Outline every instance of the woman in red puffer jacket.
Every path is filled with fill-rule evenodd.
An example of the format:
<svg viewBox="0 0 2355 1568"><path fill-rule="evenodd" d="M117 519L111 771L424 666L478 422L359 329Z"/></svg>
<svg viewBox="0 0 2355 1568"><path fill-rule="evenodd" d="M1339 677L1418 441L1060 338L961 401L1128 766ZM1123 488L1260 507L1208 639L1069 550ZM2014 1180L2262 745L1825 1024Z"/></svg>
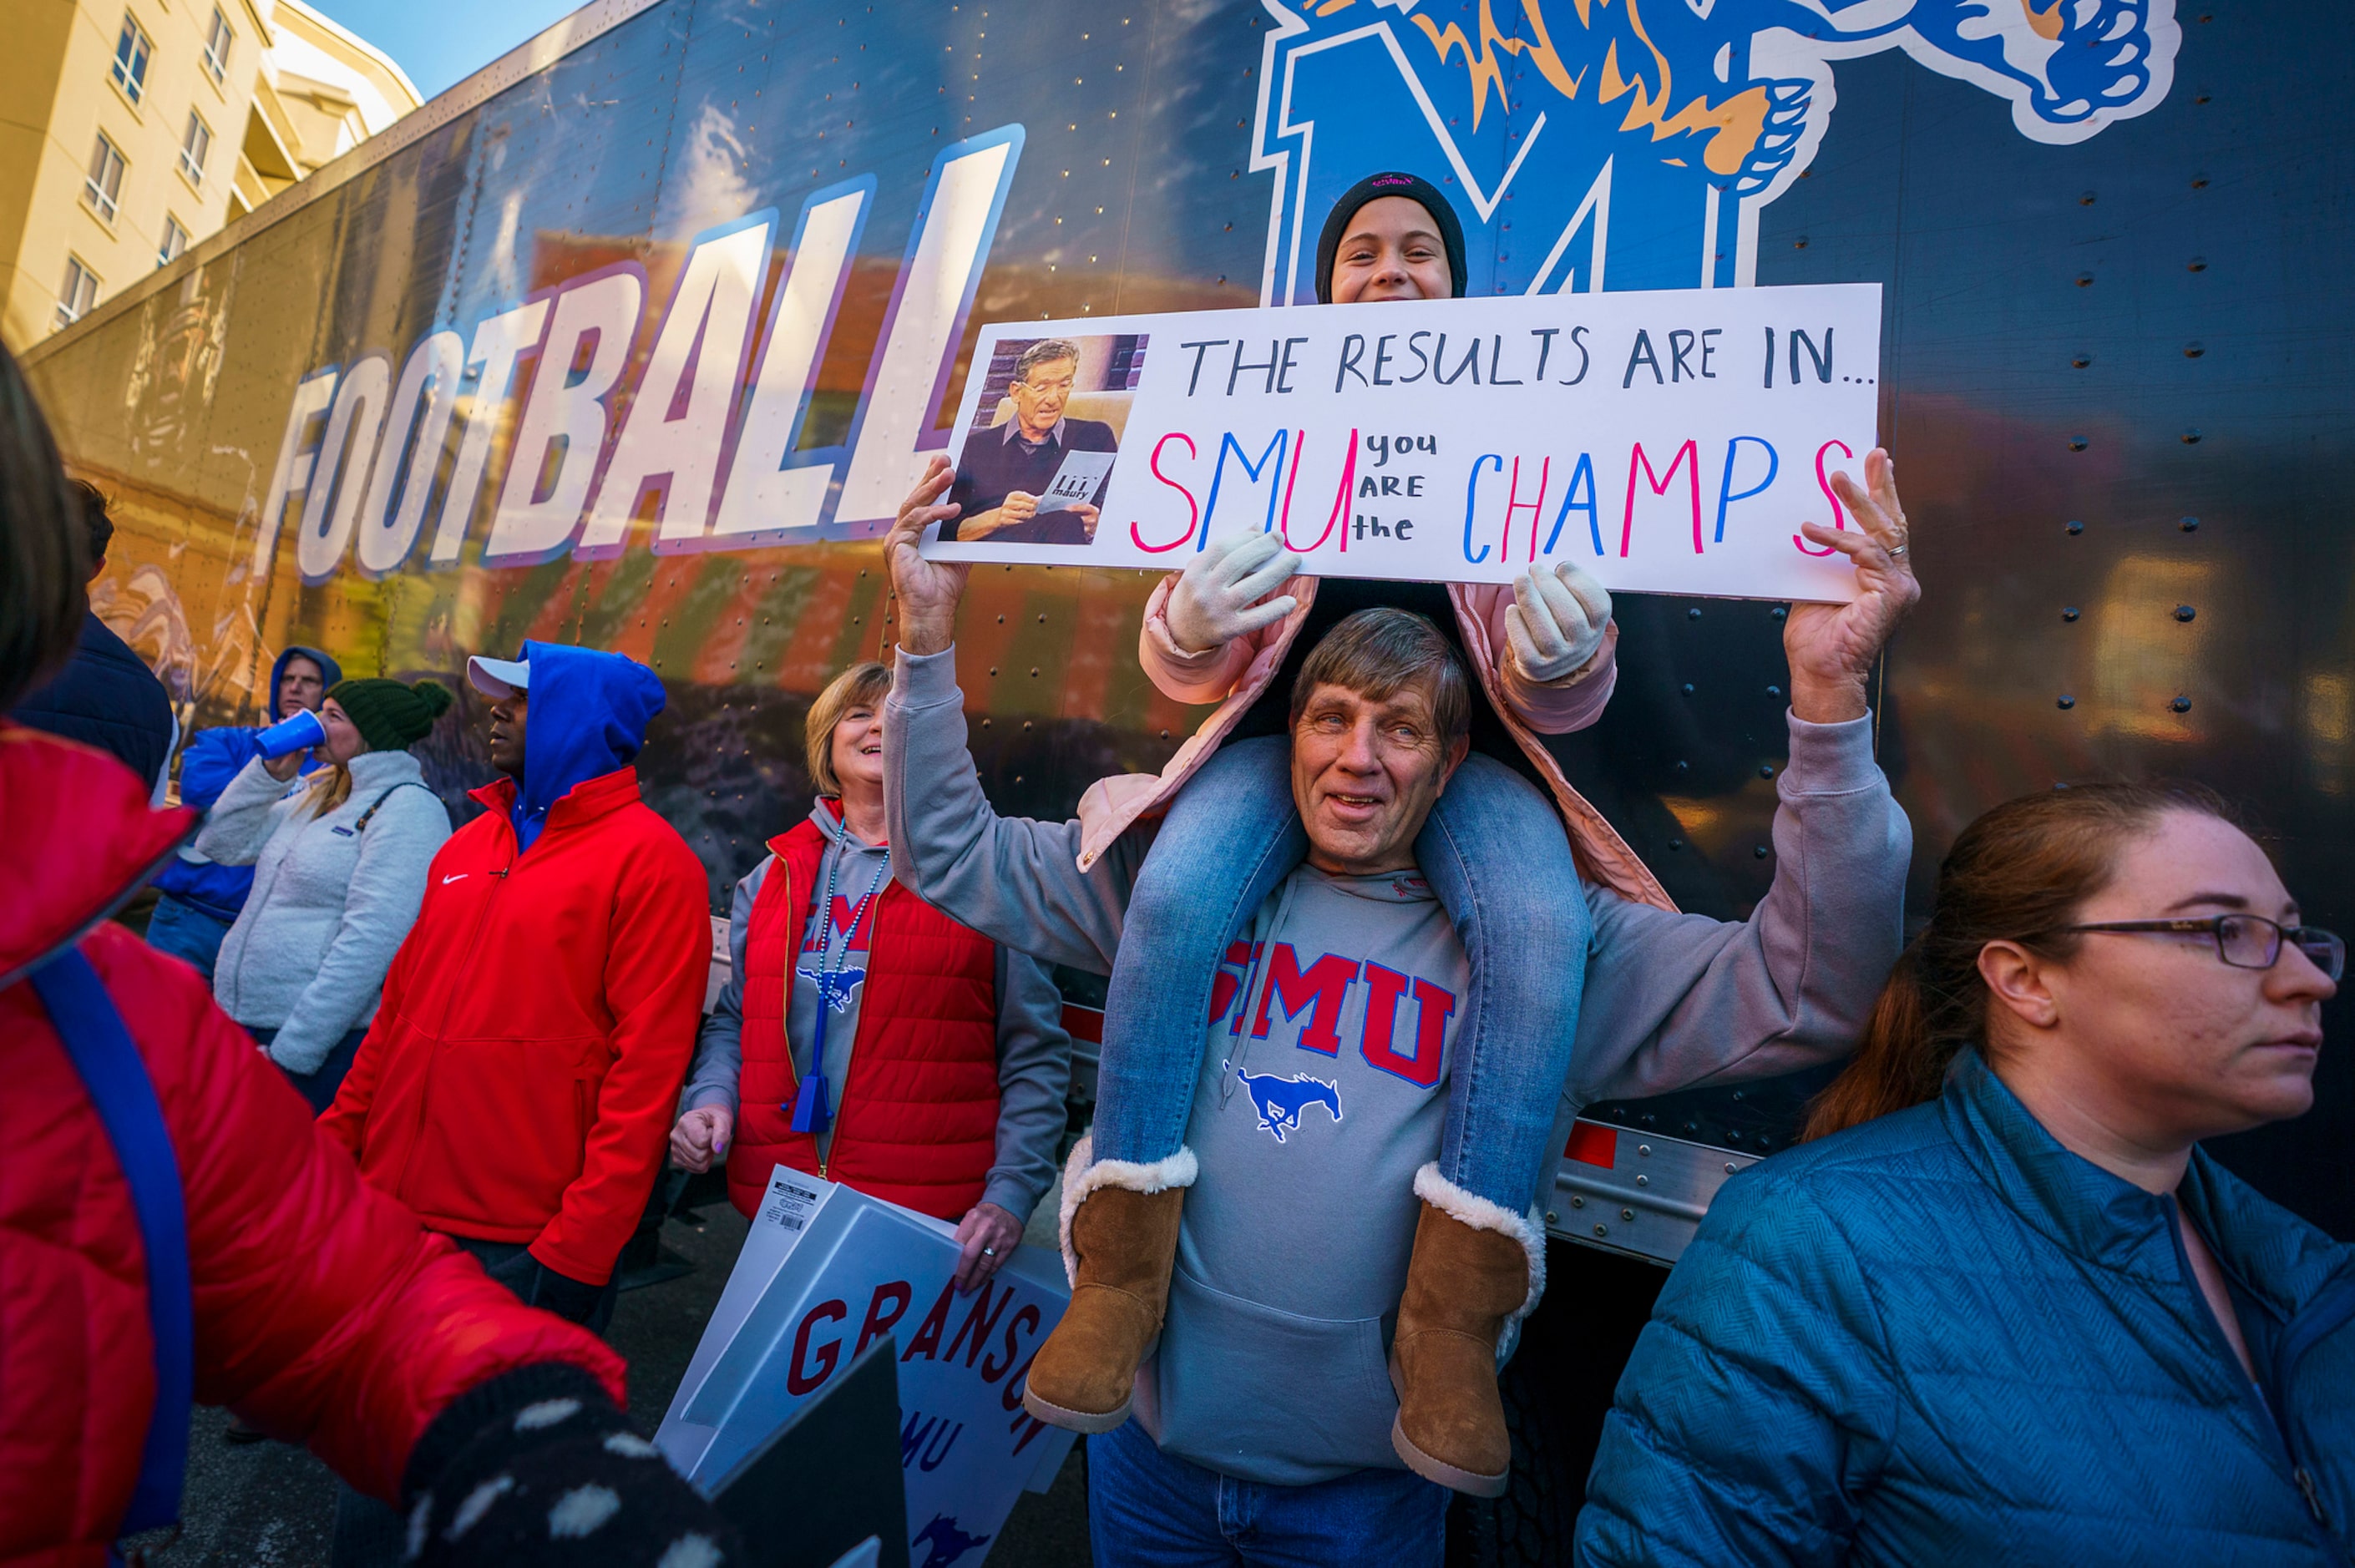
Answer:
<svg viewBox="0 0 2355 1568"><path fill-rule="evenodd" d="M103 919L165 862L192 827L194 812L149 810L146 786L110 756L0 721L0 1567L97 1568L120 1534L176 1518L191 1398L229 1405L262 1429L309 1446L358 1489L403 1504L426 1563L722 1563L735 1555L724 1529L622 1419L623 1362L586 1331L524 1306L401 1205L363 1185L346 1154L315 1131L306 1106L188 969ZM12 358L0 350L0 712L70 654L82 610L83 552L50 438ZM550 1502L593 1483L618 1505L591 1535L549 1540ZM453 1511L490 1493L453 1541Z"/></svg>

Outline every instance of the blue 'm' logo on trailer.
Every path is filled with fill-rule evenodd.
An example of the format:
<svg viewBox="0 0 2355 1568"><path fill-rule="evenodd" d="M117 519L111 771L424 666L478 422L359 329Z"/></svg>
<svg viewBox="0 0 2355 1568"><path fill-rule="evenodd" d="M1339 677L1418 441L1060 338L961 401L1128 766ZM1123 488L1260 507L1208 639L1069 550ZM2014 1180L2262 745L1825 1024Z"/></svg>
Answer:
<svg viewBox="0 0 2355 1568"><path fill-rule="evenodd" d="M1415 171L1448 188L1466 226L1471 294L1746 285L1754 281L1757 217L1811 162L1834 107L1832 61L1899 48L1927 68L2009 100L2016 129L2040 143L2072 143L2155 106L2167 96L2180 34L2170 0L1262 0L1276 24L1263 46L1252 167L1276 171L1262 295L1264 303L1313 302L1315 245L1329 203L1364 174L1390 166Z"/></svg>

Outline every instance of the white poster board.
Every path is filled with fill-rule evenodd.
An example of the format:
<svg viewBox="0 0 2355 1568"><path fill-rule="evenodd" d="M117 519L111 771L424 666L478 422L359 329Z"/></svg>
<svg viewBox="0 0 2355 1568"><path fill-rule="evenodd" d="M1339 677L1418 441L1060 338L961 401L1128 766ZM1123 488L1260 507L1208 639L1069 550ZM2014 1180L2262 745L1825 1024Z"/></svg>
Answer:
<svg viewBox="0 0 2355 1568"><path fill-rule="evenodd" d="M1036 1422L1022 1406L1021 1389L1031 1359L1070 1299L1060 1259L1034 1246L1018 1247L986 1287L961 1297L951 1281L959 1251L948 1224L779 1165L722 1295L655 1440L687 1478L709 1489L821 1392L874 1337L896 1335L903 1479L916 1561L933 1541L957 1543L964 1568L980 1563L1021 1491L1046 1489L1068 1454L1073 1435Z"/></svg>
<svg viewBox="0 0 2355 1568"><path fill-rule="evenodd" d="M1251 529L1279 533L1306 574L1498 583L1540 564L1571 559L1614 588L1780 599L1847 599L1855 593L1851 568L1797 533L1801 521L1853 527L1828 488L1836 469L1858 477L1875 436L1880 364L1881 287L1877 284L1586 293L996 323L983 328L950 444L961 515L928 532L925 555L953 560L1179 568L1211 539ZM1063 466L1107 448L1116 455L1092 519L1080 496L1095 465ZM1075 351L1051 362L1031 351L1052 341Z"/></svg>

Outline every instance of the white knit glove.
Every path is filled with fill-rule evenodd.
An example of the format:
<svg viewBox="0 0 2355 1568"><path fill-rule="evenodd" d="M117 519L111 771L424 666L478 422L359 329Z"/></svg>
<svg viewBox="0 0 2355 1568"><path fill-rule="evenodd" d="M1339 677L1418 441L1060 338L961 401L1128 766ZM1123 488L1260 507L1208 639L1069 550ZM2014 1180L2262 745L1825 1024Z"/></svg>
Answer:
<svg viewBox="0 0 2355 1568"><path fill-rule="evenodd" d="M1516 604L1506 610L1507 634L1512 654L1525 678L1540 684L1558 681L1586 666L1601 646L1614 610L1609 594L1597 579L1570 562L1562 562L1550 574L1520 574L1513 583Z"/></svg>
<svg viewBox="0 0 2355 1568"><path fill-rule="evenodd" d="M1254 604L1293 575L1293 565L1280 538L1271 532L1239 534L1211 544L1182 573L1166 608L1169 635L1182 652L1199 654L1283 618L1295 609L1296 599L1285 594Z"/></svg>

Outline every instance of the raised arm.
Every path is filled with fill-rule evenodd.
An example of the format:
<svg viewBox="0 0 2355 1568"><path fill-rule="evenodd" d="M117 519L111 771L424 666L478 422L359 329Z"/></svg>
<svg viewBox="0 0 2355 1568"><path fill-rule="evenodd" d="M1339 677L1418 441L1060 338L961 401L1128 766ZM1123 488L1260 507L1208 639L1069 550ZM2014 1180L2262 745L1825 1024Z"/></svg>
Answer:
<svg viewBox="0 0 2355 1568"><path fill-rule="evenodd" d="M238 726L222 726L197 731L182 752L179 777L180 802L208 810L238 773L260 754L254 729Z"/></svg>
<svg viewBox="0 0 2355 1568"><path fill-rule="evenodd" d="M962 693L956 684L952 639L967 568L922 559L917 544L923 528L956 511L938 503L954 474L944 459L937 459L904 505L884 547L898 599L901 628L894 683L885 709L885 800L895 877L920 896L997 942L1048 960L1108 975L1146 835L1132 831L1084 873L1077 868L1082 828L1076 818L1060 824L998 816L990 807L968 748Z"/></svg>
<svg viewBox="0 0 2355 1568"><path fill-rule="evenodd" d="M1747 922L1726 923L1646 908L1590 887L1596 927L1568 1098L1575 1104L1789 1072L1849 1051L1902 945L1902 896L1912 832L1873 757L1865 682L1896 623L1920 595L1889 458L1877 448L1866 460L1867 489L1838 473L1833 482L1861 527L1842 533L1808 523L1806 536L1849 556L1858 571L1859 596L1848 604L1797 604L1787 618L1785 641L1792 678L1791 745L1773 832L1778 865L1773 885Z"/></svg>
<svg viewBox="0 0 2355 1568"><path fill-rule="evenodd" d="M1902 943L1902 895L1911 850L1911 827L1872 758L1870 716L1834 725L1811 725L1795 715L1773 833L1777 872L1767 894L1746 922L1721 922L1698 915L1671 914L1589 885L1594 932L1569 1095L1573 1103L1664 1093L1709 1082L1731 1082L1789 1072L1844 1054L1851 1047Z"/></svg>
<svg viewBox="0 0 2355 1568"><path fill-rule="evenodd" d="M202 855L221 864L250 865L254 864L275 828L274 808L286 797L291 782L271 775L263 760L257 757L246 764L220 791L192 846Z"/></svg>

